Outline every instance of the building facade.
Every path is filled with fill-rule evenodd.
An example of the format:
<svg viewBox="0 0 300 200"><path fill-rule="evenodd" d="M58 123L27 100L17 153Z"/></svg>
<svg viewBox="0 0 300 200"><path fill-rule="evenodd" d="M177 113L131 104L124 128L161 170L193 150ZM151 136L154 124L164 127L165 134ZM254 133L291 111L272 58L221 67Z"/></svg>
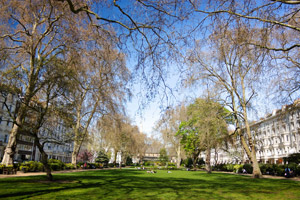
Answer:
<svg viewBox="0 0 300 200"><path fill-rule="evenodd" d="M52 158L61 160L64 162L71 162L71 156L73 148L73 142L66 143L62 143L65 139L67 131L68 133L71 130L63 126L62 120L56 119L51 122L52 127L50 128L43 127L39 132L40 138L46 138L50 141L44 145L44 150L48 155L49 160ZM15 115L15 112L18 108L18 96L4 91L0 91L0 159L2 160L6 146L8 142L10 133L13 126L12 116ZM17 146L14 161L22 162L23 161L41 161L41 155L38 149L34 143L34 138L28 134L24 133L20 133L17 139Z"/></svg>
<svg viewBox="0 0 300 200"><path fill-rule="evenodd" d="M259 163L282 164L284 163L284 158L285 158L294 153L300 153L300 101L296 101L291 105L286 105L279 109L275 110L271 113L262 118L257 122L252 123L250 126L251 131L256 147L256 156ZM236 143L233 145L229 145L229 148L225 149L213 150L211 162L214 164L241 163L248 163L250 162L244 151L240 142L239 138L236 138ZM206 157L203 153L200 157Z"/></svg>

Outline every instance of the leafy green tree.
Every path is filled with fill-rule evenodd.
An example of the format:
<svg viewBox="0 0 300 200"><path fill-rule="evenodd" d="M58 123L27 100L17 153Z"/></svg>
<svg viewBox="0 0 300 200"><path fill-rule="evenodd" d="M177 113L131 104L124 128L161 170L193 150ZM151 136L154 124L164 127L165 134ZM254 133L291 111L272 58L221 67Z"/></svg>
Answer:
<svg viewBox="0 0 300 200"><path fill-rule="evenodd" d="M159 154L160 152L159 161L160 161L162 165L166 165L166 164L168 161L169 160L166 149L165 148L161 148Z"/></svg>
<svg viewBox="0 0 300 200"><path fill-rule="evenodd" d="M204 99L198 98L193 103L188 106L188 112L189 120L182 122L179 128L178 134L182 135L182 142L187 153L188 152L193 159L193 166L195 169L198 159L199 155L202 151L206 150L206 169L208 173L211 173L211 167L210 163L211 157L211 148L217 148L218 144L222 143L227 135L227 126L225 118L226 114L224 107L217 102L208 98Z"/></svg>

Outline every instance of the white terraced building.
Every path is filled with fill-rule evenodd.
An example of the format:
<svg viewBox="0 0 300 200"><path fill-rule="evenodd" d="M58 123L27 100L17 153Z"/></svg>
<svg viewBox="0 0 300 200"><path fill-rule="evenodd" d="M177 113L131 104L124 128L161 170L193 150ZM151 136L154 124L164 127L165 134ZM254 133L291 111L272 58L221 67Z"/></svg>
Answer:
<svg viewBox="0 0 300 200"><path fill-rule="evenodd" d="M275 110L271 113L262 118L257 122L251 124L251 131L255 141L256 148L257 158L260 163L269 163L284 164L284 158L294 153L300 153L300 101L295 101L294 104L290 105L283 106L282 109ZM218 164L223 163L225 164L230 163L249 163L249 160L240 145L238 137L237 139L237 143L229 148L225 150L217 150L216 155L214 149L212 152L212 156L211 161L213 164L218 163ZM205 157L205 154L201 154L201 157Z"/></svg>

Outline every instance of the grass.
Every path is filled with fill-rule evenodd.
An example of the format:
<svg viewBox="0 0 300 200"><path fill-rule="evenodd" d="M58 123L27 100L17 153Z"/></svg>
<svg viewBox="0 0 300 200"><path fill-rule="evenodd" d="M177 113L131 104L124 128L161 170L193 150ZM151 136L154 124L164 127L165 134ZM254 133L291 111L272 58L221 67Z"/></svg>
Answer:
<svg viewBox="0 0 300 200"><path fill-rule="evenodd" d="M237 199L241 200L248 199L252 200L257 199L261 200L266 199L270 199L274 200L281 199L300 199L300 182L288 180L266 179L254 179L250 177L237 175L217 173L207 174L203 172L181 171L172 171L172 173L167 173L167 171L159 171L155 174L149 174L144 171L140 171L128 169L120 170L109 170L89 171L54 175L55 182L48 182L44 176L21 177L0 179L0 199L82 199L86 200L91 199L165 199L169 200L174 199Z"/></svg>

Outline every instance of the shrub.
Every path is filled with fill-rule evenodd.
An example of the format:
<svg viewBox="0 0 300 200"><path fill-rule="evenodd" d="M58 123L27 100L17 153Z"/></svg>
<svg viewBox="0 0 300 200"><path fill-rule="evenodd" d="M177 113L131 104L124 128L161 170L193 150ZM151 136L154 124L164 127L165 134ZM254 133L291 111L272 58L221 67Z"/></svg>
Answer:
<svg viewBox="0 0 300 200"><path fill-rule="evenodd" d="M149 161L146 161L144 164L144 166L149 166L153 165L153 162Z"/></svg>
<svg viewBox="0 0 300 200"><path fill-rule="evenodd" d="M75 166L71 163L66 163L65 165L65 169L75 169Z"/></svg>
<svg viewBox="0 0 300 200"><path fill-rule="evenodd" d="M24 165L22 165L19 167L19 171L20 170L24 172L28 172L29 167Z"/></svg>
<svg viewBox="0 0 300 200"><path fill-rule="evenodd" d="M284 176L285 170L285 169L284 165L279 165L275 164L272 166L273 168L274 175L280 176Z"/></svg>
<svg viewBox="0 0 300 200"><path fill-rule="evenodd" d="M56 171L60 170L60 167L58 163L51 163L49 164L51 169L51 170Z"/></svg>
<svg viewBox="0 0 300 200"><path fill-rule="evenodd" d="M237 164L233 166L234 171L233 172L237 173L241 173L243 168L243 165Z"/></svg>
<svg viewBox="0 0 300 200"><path fill-rule="evenodd" d="M95 161L99 163L108 163L109 161L109 157L105 152L104 150L100 150L98 153L98 155Z"/></svg>
<svg viewBox="0 0 300 200"><path fill-rule="evenodd" d="M126 166L132 166L133 165L132 158L128 156L126 159Z"/></svg>
<svg viewBox="0 0 300 200"><path fill-rule="evenodd" d="M300 176L300 166L299 164L295 170L295 174L298 176Z"/></svg>
<svg viewBox="0 0 300 200"><path fill-rule="evenodd" d="M44 171L44 165L40 162L38 162L37 169L37 171L41 171L40 172Z"/></svg>
<svg viewBox="0 0 300 200"><path fill-rule="evenodd" d="M33 172L38 171L38 162L36 161L27 161L29 162L25 162L26 166L28 166L28 171Z"/></svg>
<svg viewBox="0 0 300 200"><path fill-rule="evenodd" d="M234 165L232 164L227 164L226 167L226 171L231 172L235 171L234 170Z"/></svg>
<svg viewBox="0 0 300 200"><path fill-rule="evenodd" d="M183 163L185 167L191 168L193 166L193 162L192 158L188 158L184 160L183 160L182 164Z"/></svg>
<svg viewBox="0 0 300 200"><path fill-rule="evenodd" d="M113 166L114 168L114 163L108 163L108 167L112 168Z"/></svg>
<svg viewBox="0 0 300 200"><path fill-rule="evenodd" d="M246 171L248 173L252 174L253 170L253 168L251 164L244 164L243 167Z"/></svg>
<svg viewBox="0 0 300 200"><path fill-rule="evenodd" d="M168 167L175 167L175 163L168 162Z"/></svg>

